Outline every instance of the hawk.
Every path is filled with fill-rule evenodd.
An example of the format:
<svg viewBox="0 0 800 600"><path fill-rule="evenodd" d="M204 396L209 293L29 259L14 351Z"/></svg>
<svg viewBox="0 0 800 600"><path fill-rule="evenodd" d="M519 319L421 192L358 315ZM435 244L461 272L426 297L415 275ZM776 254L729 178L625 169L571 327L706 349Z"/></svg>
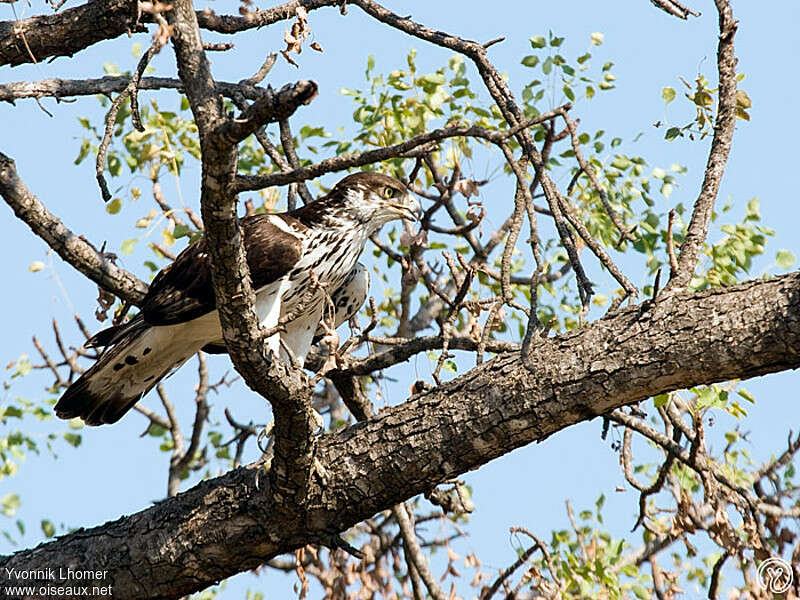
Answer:
<svg viewBox="0 0 800 600"><path fill-rule="evenodd" d="M326 195L298 209L284 213L251 215L240 220L247 260L256 296L255 308L262 327L275 327L281 318L299 307L298 316L285 324L285 330L268 338L269 348L285 360L293 359L302 365L315 338L324 333L323 320L337 327L356 313L367 297L368 271L358 261L368 238L385 224L396 219L419 219L422 207L401 181L378 173L362 172L346 176ZM100 331L86 345L104 348L97 361L65 391L54 408L57 415L65 419L80 417L90 426L117 422L146 393L198 351L225 352L212 284L209 261L204 238L187 247L176 259L156 275L143 301L140 312L127 323Z"/></svg>

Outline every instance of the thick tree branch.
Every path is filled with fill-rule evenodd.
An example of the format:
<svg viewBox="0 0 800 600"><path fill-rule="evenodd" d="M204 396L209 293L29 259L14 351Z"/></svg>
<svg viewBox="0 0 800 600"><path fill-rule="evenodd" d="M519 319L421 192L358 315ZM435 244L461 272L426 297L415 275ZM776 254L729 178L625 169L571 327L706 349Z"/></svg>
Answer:
<svg viewBox="0 0 800 600"><path fill-rule="evenodd" d="M25 63L36 62L55 56L70 56L100 41L113 39L127 33L146 30L138 23L152 21L152 16L138 13L138 2L134 0L97 0L51 15L37 16L22 20L0 22L0 66L7 64L14 66ZM284 4L265 10L251 12L244 16L218 15L209 9L196 12L196 19L202 29L229 34L265 26L294 17L296 8L302 6L308 11L323 7L340 5L342 0L293 0Z"/></svg>
<svg viewBox="0 0 800 600"><path fill-rule="evenodd" d="M255 132L265 124L283 119L294 112L301 105L308 105L317 93L317 84L312 81L305 80L292 84L287 84L275 93L270 88L267 93L250 105L237 119L226 121L215 133L221 141L232 145L236 144Z"/></svg>
<svg viewBox="0 0 800 600"><path fill-rule="evenodd" d="M135 305L140 304L148 288L146 284L127 271L118 267L84 238L73 233L56 216L49 212L42 202L28 189L17 173L14 161L0 152L0 195L12 209L17 217L27 224L35 234L41 238L64 260L97 284L125 301Z"/></svg>
<svg viewBox="0 0 800 600"><path fill-rule="evenodd" d="M301 520L288 521L274 503L268 477L260 466L238 469L130 517L89 530L82 530L0 560L0 568L37 569L57 564L76 569L110 569L109 577L96 585L113 584L116 598L177 598L305 544L319 542L376 513L521 446L544 439L563 428L663 392L735 378L745 378L800 367L800 272L782 277L699 294L670 296L648 306L627 309L563 336L541 340L529 361L535 369L529 372L518 355L497 357L433 391L417 396L366 421L320 439L316 454L327 473L326 484L312 487Z"/></svg>
<svg viewBox="0 0 800 600"><path fill-rule="evenodd" d="M32 82L23 81L0 84L0 101L13 102L18 99L50 97L59 98L100 94L109 95L115 92L122 92L132 80L128 76L106 76L102 78L80 80L48 79ZM216 82L217 91L224 96L232 98L239 95L251 100L258 100L268 93L266 89L247 83ZM139 90L174 89L184 93L184 84L180 79L159 77L142 77L137 86Z"/></svg>
<svg viewBox="0 0 800 600"><path fill-rule="evenodd" d="M246 260L236 208L236 193L233 188L237 159L236 137L241 133L225 114L204 50L191 0L175 0L173 9L167 16L174 29L173 40L180 78L183 82L199 132L203 158L202 165L201 205L216 301L223 336L235 367L249 387L270 400L275 420L275 454L272 463L271 481L280 511L295 521L302 517L295 512L300 500L295 495L304 496L310 478L314 440L312 434L316 426L310 399L312 388L304 372L269 355L265 333L260 326L255 311L255 297ZM245 124L255 130L259 125L258 120L269 120L270 113L285 118L316 90L316 85L310 82L295 86L299 93L293 94L293 88L284 88L292 104L285 106L272 102L259 104ZM232 128L236 135L227 135Z"/></svg>
<svg viewBox="0 0 800 600"><path fill-rule="evenodd" d="M51 57L70 56L102 40L115 38L127 32L133 32L138 27L138 0L96 0L52 15L37 16L22 20L0 22L0 66L8 64L14 66L25 63L35 63Z"/></svg>
<svg viewBox="0 0 800 600"><path fill-rule="evenodd" d="M718 110L714 127L714 133L700 193L695 203L692 216L683 243L681 244L677 270L672 271L670 279L665 291L681 291L689 285L707 235L712 212L731 147L735 127L737 102L736 95L736 66L737 60L734 53L734 38L738 25L733 16L729 0L715 0L719 16L719 38L717 60L719 81Z"/></svg>

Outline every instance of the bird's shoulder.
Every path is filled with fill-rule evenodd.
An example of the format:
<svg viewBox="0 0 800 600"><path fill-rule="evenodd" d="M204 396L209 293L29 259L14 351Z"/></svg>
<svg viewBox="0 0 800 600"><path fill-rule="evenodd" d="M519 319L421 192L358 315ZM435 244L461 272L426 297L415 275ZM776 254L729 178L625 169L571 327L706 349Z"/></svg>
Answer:
<svg viewBox="0 0 800 600"><path fill-rule="evenodd" d="M154 325L164 325L184 322L206 314L215 308L215 301L206 242L202 237L179 254L175 261L160 271L154 279L143 302L142 311L147 322ZM261 214L245 217L240 220L248 265L250 270L253 287L258 289L276 281L288 273L300 259L306 227L291 215L284 214Z"/></svg>

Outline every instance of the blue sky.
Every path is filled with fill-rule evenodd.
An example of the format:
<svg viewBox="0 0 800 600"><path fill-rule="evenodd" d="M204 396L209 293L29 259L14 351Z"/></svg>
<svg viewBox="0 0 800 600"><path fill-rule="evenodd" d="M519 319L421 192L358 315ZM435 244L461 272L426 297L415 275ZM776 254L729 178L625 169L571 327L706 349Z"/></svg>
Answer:
<svg viewBox="0 0 800 600"><path fill-rule="evenodd" d="M708 146L707 142L664 141L662 132L651 125L656 121L687 122L691 117L688 107L677 100L666 109L660 91L666 84L680 90L679 76L692 81L699 72L715 79L716 14L711 1L690 3L704 14L685 23L656 10L647 0L610 4L587 1L567 3L511 2L451 2L385 2L388 7L430 26L484 42L505 35L506 41L491 48L490 57L507 76L517 94L532 75L518 63L530 50L529 37L550 32L567 37L562 53L574 57L583 53L593 32L604 33L604 45L593 49L597 61L615 61L616 89L574 109L586 132L602 128L626 141L628 153L645 155L652 166L686 165L688 169L671 200L691 205L696 194ZM732 200L737 216L752 197L760 198L764 223L778 233L751 274L776 271L771 265L776 251L785 247L800 257L800 209L789 178L795 169L794 148L799 129L793 114L800 88L793 68L800 56L800 4L792 0L764 4L738 0L733 9L741 24L737 36L738 71L747 74L741 86L752 98L751 123L739 122L719 201ZM623 536L633 524L636 499L632 492L614 492L623 482L616 455L600 437L600 422L592 421L566 430L537 445L521 449L464 477L473 487L476 510L469 527L470 537L454 546L461 554L474 550L486 564L502 568L517 557L507 533L509 526L523 525L547 537L549 530L566 526L564 500L569 497L577 509L590 507L602 492L607 496L606 520L613 533ZM45 517L68 526L89 526L142 509L164 495L168 456L158 453L152 440L139 438L145 419L133 414L115 426L82 431L85 443L76 451L62 448L58 462L48 456L30 457L17 477L0 481L0 496L12 490L22 495L21 518L30 520L25 547L39 542L37 519ZM14 158L25 182L69 227L99 244L105 239L113 249L130 233L124 227L151 208L127 203L120 219L103 212L91 160L74 167L82 132L76 117L103 118L97 100L84 98L72 103L42 102L56 117L50 118L31 100L0 106L0 150ZM344 18L334 8L312 12L309 21L325 53L303 52L298 70L279 59L268 80L277 86L301 77L318 81L321 94L293 121L348 127L353 106L339 89L363 87L367 54L375 55L377 73L403 67L408 49L417 48L421 72L446 63L451 53L389 30L352 7ZM71 344L79 340L69 321L76 310L96 329L91 319L97 289L63 262L45 255L46 247L6 210L0 226L6 257L2 266L6 289L0 300L4 315L0 362L5 365L23 353L35 356L31 335L49 340L50 319L58 317ZM800 423L797 374L789 372L746 383L758 400L746 422L754 456L762 460L778 449L789 428ZM148 42L147 36L101 43L73 58L0 70L0 82L101 76L103 61L115 62L124 70L133 69L132 41ZM235 50L211 55L215 77L234 82L255 72L268 52L282 48L283 24L237 37ZM246 584L266 592L268 597L288 596L292 579L254 580L250 575L237 577L222 597L241 598ZM261 409L246 392L238 388L213 400L258 416ZM199 169L190 165L180 178L180 191L187 203L196 206ZM50 379L30 376L13 387L12 394L39 398ZM153 61L159 75L174 74L174 57L168 47ZM429 368L416 362L395 373L406 388L416 370ZM122 259L122 265L144 275L139 254ZM496 163L473 163L476 178L496 167ZM49 268L37 273L27 271L33 260L43 260ZM13 20L12 5L0 4L0 19ZM236 12L233 5L210 3L217 12ZM166 195L177 195L175 182L164 180ZM175 96L160 96L160 106L176 105ZM212 362L217 374L227 368L224 358ZM634 283L647 283L642 273L631 272ZM32 14L18 2L18 17ZM13 549L0 539L0 553ZM207 35L207 41L225 40L224 36ZM510 195L496 195L506 203Z"/></svg>

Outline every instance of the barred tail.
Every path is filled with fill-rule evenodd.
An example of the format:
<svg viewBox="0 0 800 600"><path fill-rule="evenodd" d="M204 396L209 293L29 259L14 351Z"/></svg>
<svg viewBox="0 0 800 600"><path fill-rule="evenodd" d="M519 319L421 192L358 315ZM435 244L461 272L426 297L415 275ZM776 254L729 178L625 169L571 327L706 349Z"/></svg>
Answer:
<svg viewBox="0 0 800 600"><path fill-rule="evenodd" d="M150 326L138 317L114 332L113 346L105 350L95 364L80 376L62 395L55 407L56 415L64 419L80 417L89 425L111 424L117 421L126 413L151 389L172 370L182 364L194 351L176 353L175 343L169 327Z"/></svg>

